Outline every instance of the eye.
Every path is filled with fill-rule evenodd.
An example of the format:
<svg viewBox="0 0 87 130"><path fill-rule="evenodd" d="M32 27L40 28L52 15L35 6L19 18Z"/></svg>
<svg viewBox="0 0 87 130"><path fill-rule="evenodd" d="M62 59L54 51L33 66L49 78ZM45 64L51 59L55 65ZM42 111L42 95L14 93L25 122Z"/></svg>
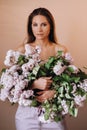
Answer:
<svg viewBox="0 0 87 130"><path fill-rule="evenodd" d="M46 23L42 23L42 27L43 25L44 27L48 25Z"/></svg>
<svg viewBox="0 0 87 130"><path fill-rule="evenodd" d="M38 24L37 23L33 23L32 26L38 26Z"/></svg>

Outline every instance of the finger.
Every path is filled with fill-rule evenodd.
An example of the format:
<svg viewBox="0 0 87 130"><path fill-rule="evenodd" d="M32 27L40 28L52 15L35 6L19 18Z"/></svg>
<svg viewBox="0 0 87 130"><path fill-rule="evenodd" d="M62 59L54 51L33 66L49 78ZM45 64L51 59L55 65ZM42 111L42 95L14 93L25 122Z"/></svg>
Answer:
<svg viewBox="0 0 87 130"><path fill-rule="evenodd" d="M36 100L40 102L43 102L48 99L44 98L41 98L37 97Z"/></svg>
<svg viewBox="0 0 87 130"><path fill-rule="evenodd" d="M49 88L51 86L52 82L47 82L47 87Z"/></svg>
<svg viewBox="0 0 87 130"><path fill-rule="evenodd" d="M43 95L45 94L43 94L35 97L38 99L42 99L47 98Z"/></svg>
<svg viewBox="0 0 87 130"><path fill-rule="evenodd" d="M54 81L50 80L46 83L50 84Z"/></svg>
<svg viewBox="0 0 87 130"><path fill-rule="evenodd" d="M39 102L43 102L41 100L37 99L35 99Z"/></svg>
<svg viewBox="0 0 87 130"><path fill-rule="evenodd" d="M42 77L45 79L52 79L51 75L50 77Z"/></svg>
<svg viewBox="0 0 87 130"><path fill-rule="evenodd" d="M36 97L36 100L40 102L44 101L41 99L43 98Z"/></svg>
<svg viewBox="0 0 87 130"><path fill-rule="evenodd" d="M45 93L42 91L41 92L37 92L37 94L41 95L41 94Z"/></svg>

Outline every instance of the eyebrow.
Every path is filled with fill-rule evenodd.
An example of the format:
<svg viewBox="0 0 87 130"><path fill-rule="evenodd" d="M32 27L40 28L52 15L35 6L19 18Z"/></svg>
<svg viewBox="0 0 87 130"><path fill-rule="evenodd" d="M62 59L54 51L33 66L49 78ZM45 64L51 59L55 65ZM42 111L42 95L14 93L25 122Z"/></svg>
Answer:
<svg viewBox="0 0 87 130"><path fill-rule="evenodd" d="M42 22L41 24L43 23L47 24L45 23L49 23L45 21L46 22ZM38 23L35 21L31 22L34 23Z"/></svg>

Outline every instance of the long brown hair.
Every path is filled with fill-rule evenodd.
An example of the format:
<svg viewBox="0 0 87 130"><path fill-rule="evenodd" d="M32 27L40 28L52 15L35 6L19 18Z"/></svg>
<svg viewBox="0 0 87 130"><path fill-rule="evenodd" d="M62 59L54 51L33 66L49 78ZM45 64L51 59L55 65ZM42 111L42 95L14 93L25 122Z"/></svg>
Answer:
<svg viewBox="0 0 87 130"><path fill-rule="evenodd" d="M54 19L52 15L49 11L48 9L44 8L36 8L38 9L34 9L32 13L29 15L28 19L27 30L28 36L27 43L31 43L35 41L35 36L33 35L32 28L32 21L34 17L34 16L38 15L42 15L45 16L48 21L50 25L50 29L49 40L54 43L57 43L55 32L55 24Z"/></svg>

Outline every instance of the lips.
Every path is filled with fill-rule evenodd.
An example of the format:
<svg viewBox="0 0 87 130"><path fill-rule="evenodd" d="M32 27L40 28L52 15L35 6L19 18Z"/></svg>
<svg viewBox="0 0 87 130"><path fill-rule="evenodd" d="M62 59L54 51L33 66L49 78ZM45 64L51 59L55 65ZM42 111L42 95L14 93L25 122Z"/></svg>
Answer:
<svg viewBox="0 0 87 130"><path fill-rule="evenodd" d="M39 35L44 35L42 34L36 34Z"/></svg>

